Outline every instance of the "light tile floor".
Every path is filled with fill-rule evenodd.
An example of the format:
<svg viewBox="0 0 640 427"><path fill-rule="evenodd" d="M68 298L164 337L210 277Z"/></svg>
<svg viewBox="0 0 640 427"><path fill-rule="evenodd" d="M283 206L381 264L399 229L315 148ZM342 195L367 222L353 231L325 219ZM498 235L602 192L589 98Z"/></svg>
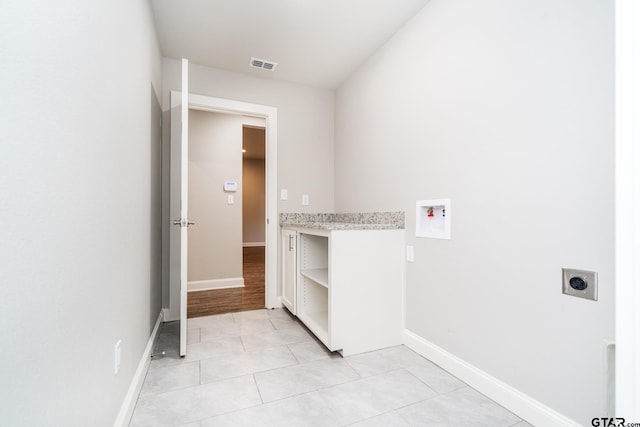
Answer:
<svg viewBox="0 0 640 427"><path fill-rule="evenodd" d="M156 351L165 351L166 355L151 361L130 425L135 426L184 426L188 427L233 426L439 426L530 426L516 416L403 345L343 358L338 353L331 353L321 344L292 316L284 309L241 312L189 319L187 357L178 357L178 322L164 324L156 345Z"/></svg>

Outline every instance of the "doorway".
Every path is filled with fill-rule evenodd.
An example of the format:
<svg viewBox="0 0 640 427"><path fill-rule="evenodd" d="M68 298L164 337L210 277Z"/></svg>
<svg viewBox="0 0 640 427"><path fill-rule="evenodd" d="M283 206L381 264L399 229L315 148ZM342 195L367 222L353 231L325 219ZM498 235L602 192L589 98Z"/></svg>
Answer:
<svg viewBox="0 0 640 427"><path fill-rule="evenodd" d="M265 137L265 119L260 118L198 110L189 110L189 186L188 209L191 216L197 223L189 229L187 313L188 318L232 312L260 309L265 307L265 221L266 216Z"/></svg>
<svg viewBox="0 0 640 427"><path fill-rule="evenodd" d="M188 94L188 106L191 111L196 110L215 112L261 118L265 120L266 203L265 271L265 308L275 308L281 305L277 292L277 255L278 241L277 186L277 108L269 106L194 94ZM169 240L169 255L169 279L168 306L164 313L165 321L180 320L180 309L182 302L180 280L180 251L173 247L179 243L177 236L170 235ZM180 192L178 187L171 187L168 219L180 206ZM171 141L179 137L179 124L171 126L177 129L176 135L172 130ZM174 105L172 96L172 118L174 114ZM176 101L175 108L179 108L180 104ZM171 147L175 146L172 141Z"/></svg>
<svg viewBox="0 0 640 427"><path fill-rule="evenodd" d="M265 150L266 134L264 126L243 125L242 134L243 149L242 167L243 207L242 211L243 221L243 268L244 286L241 311L263 308L265 285L265 241L266 231L265 227L266 207L266 173Z"/></svg>

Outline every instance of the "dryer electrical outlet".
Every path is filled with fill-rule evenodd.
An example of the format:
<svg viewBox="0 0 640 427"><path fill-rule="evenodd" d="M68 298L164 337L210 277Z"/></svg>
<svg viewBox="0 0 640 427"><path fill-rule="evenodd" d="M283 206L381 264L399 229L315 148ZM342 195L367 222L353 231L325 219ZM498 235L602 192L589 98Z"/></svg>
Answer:
<svg viewBox="0 0 640 427"><path fill-rule="evenodd" d="M595 272L585 270L562 268L562 292L565 294L591 300L597 301L597 289L598 285L597 280L597 273Z"/></svg>

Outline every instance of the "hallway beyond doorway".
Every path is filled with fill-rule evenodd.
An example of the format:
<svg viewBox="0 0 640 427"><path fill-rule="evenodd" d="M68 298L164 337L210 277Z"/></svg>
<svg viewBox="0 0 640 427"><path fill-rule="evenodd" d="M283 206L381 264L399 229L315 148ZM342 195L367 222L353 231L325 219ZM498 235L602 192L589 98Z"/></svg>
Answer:
<svg viewBox="0 0 640 427"><path fill-rule="evenodd" d="M243 275L245 287L236 288L189 292L188 297L187 317L191 318L226 313L260 309L265 307L265 247L244 247L243 252Z"/></svg>

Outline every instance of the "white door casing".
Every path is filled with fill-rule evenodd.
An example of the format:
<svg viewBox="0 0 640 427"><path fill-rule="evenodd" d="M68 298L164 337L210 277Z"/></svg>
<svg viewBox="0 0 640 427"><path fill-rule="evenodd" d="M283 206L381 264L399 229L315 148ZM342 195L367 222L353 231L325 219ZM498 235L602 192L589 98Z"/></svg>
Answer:
<svg viewBox="0 0 640 427"><path fill-rule="evenodd" d="M266 180L265 184L266 202L266 233L265 242L266 246L265 257L265 308L275 308L281 306L277 293L277 272L279 223L278 219L277 192L277 107L268 106L194 94L189 94L189 108L197 110L264 118L266 126L265 146Z"/></svg>
<svg viewBox="0 0 640 427"><path fill-rule="evenodd" d="M273 107L201 95L189 94L187 103L182 102L182 94L186 92L171 92L171 143L170 168L171 172L170 187L170 217L173 221L178 218L187 218L181 216L179 203L182 183L186 183L186 178L180 182L177 178L185 173L187 165L181 165L182 158L188 159L188 151L182 156L174 155L182 135L180 131L181 113L182 106L197 110L264 118L266 127L265 144L266 179L265 186L266 199L265 274L265 308L281 307L277 292L278 229L279 231L277 200L277 108ZM177 227L172 225L170 236L170 271L169 308L165 316L165 321L179 320L183 300L186 308L186 289L180 289L180 274L186 274L186 267L181 273L180 264L180 248L177 243L178 237ZM186 206L186 198L181 200Z"/></svg>
<svg viewBox="0 0 640 427"><path fill-rule="evenodd" d="M615 70L615 100L616 206L616 268L615 272L616 280L616 367L616 416L625 418L627 422L638 422L640 418L640 173L637 168L640 163L640 83L638 79L640 66L640 3L634 0L616 0L615 7Z"/></svg>

